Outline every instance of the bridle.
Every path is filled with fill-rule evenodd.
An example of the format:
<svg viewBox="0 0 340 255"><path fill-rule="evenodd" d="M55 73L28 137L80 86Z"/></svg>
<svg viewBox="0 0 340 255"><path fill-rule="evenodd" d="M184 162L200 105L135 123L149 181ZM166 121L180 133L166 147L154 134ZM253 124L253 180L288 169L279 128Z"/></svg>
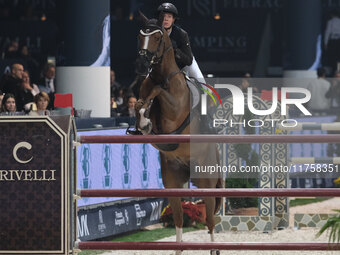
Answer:
<svg viewBox="0 0 340 255"><path fill-rule="evenodd" d="M152 75L152 71L154 66L161 63L163 59L163 58L166 54L168 52L173 48L172 44L166 48L166 47L164 39L164 34L162 30L159 26L155 25L153 26L148 26L151 27L144 30L146 31L140 30L140 34L144 36L150 36L154 34L159 32L161 35L161 40L160 40L158 45L156 51L152 52L147 49L143 49L139 50L139 57L144 60L145 63L147 63L148 69L146 76L148 76L152 81L157 82ZM177 72L170 73L160 84L162 88L167 89L168 87L169 82L176 74L181 73L181 71L177 71ZM163 51L160 55L160 53L163 47Z"/></svg>
<svg viewBox="0 0 340 255"><path fill-rule="evenodd" d="M150 31L149 27L145 32L142 30L140 30L140 34L144 36L150 36L154 34L159 32L161 35L161 39L157 47L156 51L152 52L147 49L143 49L139 50L139 56L144 57L145 57L151 67L154 65L161 63L164 55L172 48L172 45L165 49L165 44L163 31L160 28L156 27L156 29L149 32ZM162 43L163 45L163 51L161 55L159 57L159 52L160 54Z"/></svg>

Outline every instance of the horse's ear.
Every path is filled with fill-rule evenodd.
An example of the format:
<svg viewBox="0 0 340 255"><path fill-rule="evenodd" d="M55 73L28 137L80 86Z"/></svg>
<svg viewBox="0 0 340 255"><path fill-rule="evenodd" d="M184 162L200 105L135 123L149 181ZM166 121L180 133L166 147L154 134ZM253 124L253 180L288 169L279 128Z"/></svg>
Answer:
<svg viewBox="0 0 340 255"><path fill-rule="evenodd" d="M157 23L157 24L159 27L163 27L164 13L165 12L160 12L159 17Z"/></svg>
<svg viewBox="0 0 340 255"><path fill-rule="evenodd" d="M139 18L144 25L147 24L147 23L149 19L139 10L139 13L140 17Z"/></svg>

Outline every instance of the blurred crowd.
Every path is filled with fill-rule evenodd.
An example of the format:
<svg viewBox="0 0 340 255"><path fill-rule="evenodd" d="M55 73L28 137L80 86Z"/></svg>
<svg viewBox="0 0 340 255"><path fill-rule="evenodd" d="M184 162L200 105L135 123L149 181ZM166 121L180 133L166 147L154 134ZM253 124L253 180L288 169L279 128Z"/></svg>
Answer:
<svg viewBox="0 0 340 255"><path fill-rule="evenodd" d="M111 70L110 75L110 80L111 102L111 117L126 116L132 117L136 117L135 109L135 105L137 102L137 94L136 96L132 89L128 88L127 86L123 86L118 82L116 80L116 75L114 70Z"/></svg>
<svg viewBox="0 0 340 255"><path fill-rule="evenodd" d="M331 109L340 109L340 70L335 71L334 77L326 78L326 69L322 67L317 69L317 78L311 79L310 80L307 87L311 94L311 98L307 105L308 109L312 111L327 111Z"/></svg>
<svg viewBox="0 0 340 255"><path fill-rule="evenodd" d="M32 82L29 70L24 68L24 67L20 62L12 64L9 73L4 73L0 79L0 111L1 115L14 115L17 113L45 115L49 115L49 110L53 110L53 104L56 85L55 78L55 66L48 63L44 65L41 71L41 77L35 81Z"/></svg>
<svg viewBox="0 0 340 255"><path fill-rule="evenodd" d="M48 63L43 66L40 78L32 83L29 71L20 63L15 63L10 67L10 72L3 74L0 80L0 115L7 115L25 114L32 115L49 115L50 111L54 109L54 98L57 84L56 83L55 75L56 69L54 65ZM134 108L137 101L137 97L131 90L117 82L115 78L115 72L111 70L111 117L125 116L136 117Z"/></svg>
<svg viewBox="0 0 340 255"><path fill-rule="evenodd" d="M32 49L29 44L25 44L17 39L8 40L6 37L5 44L3 40L0 52L0 60L9 61L11 63L0 76L0 114L13 114L17 112L24 114L47 114L54 109L54 97L57 87L57 83L55 77L56 69L54 64L47 62L46 57L42 62L40 57L30 53ZM340 108L340 19L338 11L332 11L326 24L323 36L323 65L328 68L320 67L317 71L317 78L309 80L307 87L312 96L306 107L310 110L315 111L326 111L330 109L336 109ZM54 15L49 14L49 10L54 10L51 14L55 12L55 0L49 1L49 5L42 5L38 8L33 1L24 1L0 0L0 21L10 21L14 20L18 21L43 21ZM110 88L111 96L111 117L126 116L135 117L134 107L138 98L138 86L141 82L136 80L129 86L129 84L122 84L116 80L116 74L114 70L111 70ZM114 8L111 9L111 15L112 21L132 19L131 14L138 9L137 2L133 1L117 0ZM247 92L248 87L252 87L254 93L261 93L261 85L256 83L250 72L245 72L241 78L240 84L237 84L243 92Z"/></svg>
<svg viewBox="0 0 340 255"><path fill-rule="evenodd" d="M36 21L38 20L45 21L47 17L55 19L55 15L53 13L53 9L56 5L56 0L42 1L43 2L38 1L12 0L0 0L0 21L18 21L16 20L25 21Z"/></svg>

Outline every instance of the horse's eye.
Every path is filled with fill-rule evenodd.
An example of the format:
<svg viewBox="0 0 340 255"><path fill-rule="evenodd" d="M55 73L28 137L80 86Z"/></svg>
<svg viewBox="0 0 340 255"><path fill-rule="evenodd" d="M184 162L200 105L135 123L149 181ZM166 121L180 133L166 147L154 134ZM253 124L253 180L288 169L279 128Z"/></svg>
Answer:
<svg viewBox="0 0 340 255"><path fill-rule="evenodd" d="M161 38L157 37L155 38L157 42L161 40L159 39Z"/></svg>

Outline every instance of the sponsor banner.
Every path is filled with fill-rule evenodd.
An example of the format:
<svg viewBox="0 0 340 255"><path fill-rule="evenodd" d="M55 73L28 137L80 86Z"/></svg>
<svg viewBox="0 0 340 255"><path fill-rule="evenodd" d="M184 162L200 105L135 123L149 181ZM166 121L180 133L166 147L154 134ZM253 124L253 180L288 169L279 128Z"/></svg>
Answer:
<svg viewBox="0 0 340 255"><path fill-rule="evenodd" d="M104 207L99 207L94 209L82 210L78 212L77 224L78 228L78 236L80 240L91 240L119 234L130 231L139 229L146 226L158 223L160 218L160 215L164 207L168 203L162 198L148 199L136 201Z"/></svg>
<svg viewBox="0 0 340 255"><path fill-rule="evenodd" d="M77 187L81 189L133 189L164 188L161 177L159 152L149 144L84 144L77 148ZM110 198L84 198L78 201L78 207L114 201L124 199L122 198ZM125 129L113 129L111 130L100 130L94 131L78 132L78 135L125 135Z"/></svg>
<svg viewBox="0 0 340 255"><path fill-rule="evenodd" d="M70 228L70 208L67 199L71 197L68 186L69 172L68 160L69 154L67 126L70 121L70 116L64 116L53 119L47 116L32 117L24 116L12 117L0 117L0 167L0 199L1 203L0 218L0 254L69 254L69 241L72 236ZM65 129L60 128L57 123L64 127Z"/></svg>

